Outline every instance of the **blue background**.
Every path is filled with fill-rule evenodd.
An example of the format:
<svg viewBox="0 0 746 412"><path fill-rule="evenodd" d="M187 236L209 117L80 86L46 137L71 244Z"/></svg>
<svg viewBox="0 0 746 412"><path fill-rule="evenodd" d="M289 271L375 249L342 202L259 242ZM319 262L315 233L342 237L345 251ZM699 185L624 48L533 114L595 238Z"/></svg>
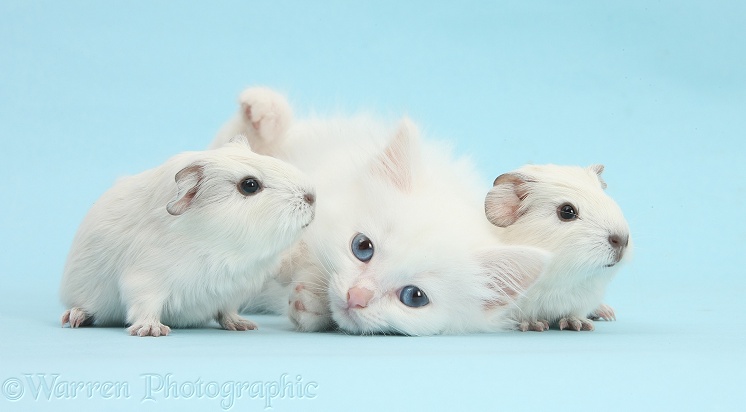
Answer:
<svg viewBox="0 0 746 412"><path fill-rule="evenodd" d="M0 5L0 127L2 164L0 271L0 410L159 410L168 409L221 410L220 399L144 398L144 374L173 374L174 381L274 381L284 373L318 384L315 399L276 399L272 410L465 408L475 410L734 410L743 406L746 358L743 307L744 281L744 132L746 124L746 5L739 1L616 1L454 2L410 1L322 2L254 1L213 4L2 1ZM526 163L605 164L608 190L626 213L636 244L635 258L610 286L607 301L617 309L618 322L598 322L594 333L551 332L428 337L370 337L295 333L284 318L253 317L262 327L257 333L232 333L215 329L178 330L167 338L137 340L118 328L60 329L57 289L71 239L88 208L117 178L155 166L177 152L205 148L221 124L235 111L237 94L245 87L262 83L287 93L299 117L312 113L372 111L390 119L408 113L431 139L451 139L460 154L470 154L484 177L485 193L495 176ZM102 399L101 394L35 398L24 374L57 374L65 381L129 383L128 399ZM231 410L262 410L260 399L240 399Z"/></svg>

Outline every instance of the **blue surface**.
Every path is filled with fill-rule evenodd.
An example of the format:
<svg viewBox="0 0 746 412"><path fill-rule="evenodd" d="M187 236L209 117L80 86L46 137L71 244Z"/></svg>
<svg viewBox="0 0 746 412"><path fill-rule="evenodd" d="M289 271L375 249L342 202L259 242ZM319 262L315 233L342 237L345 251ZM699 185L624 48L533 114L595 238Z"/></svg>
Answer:
<svg viewBox="0 0 746 412"><path fill-rule="evenodd" d="M0 1L0 130L2 153L0 280L0 408L4 410L223 410L262 410L266 405L261 396L276 393L271 410L422 410L437 407L453 410L741 410L746 361L743 303L746 287L743 268L744 240L746 93L746 6L740 1L675 2L625 1L451 2L323 2L224 2L219 5L94 4L90 2L36 2ZM60 329L57 287L74 232L90 206L118 177L153 167L179 151L205 148L220 125L234 112L237 92L257 83L286 91L299 114L369 110L391 117L408 113L431 138L454 140L458 152L472 155L488 187L493 177L526 163L605 164L608 190L624 210L636 242L635 259L610 286L607 301L617 309L618 322L598 323L595 333L548 332L414 338L295 333L284 318L255 317L262 329L253 333L233 333L215 329L179 330L166 339L132 339L120 329ZM229 386L244 382L265 382L231 403ZM51 383L59 373L53 394L37 388L42 380ZM277 393L283 378L291 381L296 392ZM168 379L178 388L167 394L155 389ZM83 392L70 392L83 381Z"/></svg>

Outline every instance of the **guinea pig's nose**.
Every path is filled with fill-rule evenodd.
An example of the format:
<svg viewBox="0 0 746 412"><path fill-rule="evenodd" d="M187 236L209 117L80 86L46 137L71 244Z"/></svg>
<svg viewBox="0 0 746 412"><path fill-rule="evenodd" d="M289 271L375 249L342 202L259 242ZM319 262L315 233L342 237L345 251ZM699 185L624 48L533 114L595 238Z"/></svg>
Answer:
<svg viewBox="0 0 746 412"><path fill-rule="evenodd" d="M609 242L612 246L613 248L618 249L622 249L628 246L629 239L628 235L621 236L619 235L613 234L609 236Z"/></svg>
<svg viewBox="0 0 746 412"><path fill-rule="evenodd" d="M373 291L363 287L353 287L348 290L347 297L347 302L348 308L365 308L374 295Z"/></svg>
<svg viewBox="0 0 746 412"><path fill-rule="evenodd" d="M313 205L315 201L315 195L311 193L305 193L303 197L303 198L309 205Z"/></svg>

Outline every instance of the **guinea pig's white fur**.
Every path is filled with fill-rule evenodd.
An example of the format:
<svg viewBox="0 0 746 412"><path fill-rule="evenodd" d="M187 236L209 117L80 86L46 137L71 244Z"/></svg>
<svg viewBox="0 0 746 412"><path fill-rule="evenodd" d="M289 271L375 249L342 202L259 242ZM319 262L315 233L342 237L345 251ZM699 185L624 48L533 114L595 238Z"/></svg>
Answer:
<svg viewBox="0 0 746 412"><path fill-rule="evenodd" d="M61 287L61 298L68 309L61 321L75 327L89 324L106 325L129 325L131 335L148 336L167 335L171 327L196 327L215 319L225 330L253 330L257 326L238 315L238 308L252 293L256 293L278 266L281 254L295 242L314 216L314 190L307 177L294 167L274 158L253 153L244 137L238 136L220 149L178 154L160 166L130 177L122 178L96 202L84 219L73 242L64 271ZM260 189L250 194L239 187L248 177L259 181Z"/></svg>
<svg viewBox="0 0 746 412"><path fill-rule="evenodd" d="M218 133L212 147L219 147L232 133L247 133L253 147L291 163L313 178L319 195L316 220L284 263L278 279L286 279L287 289L274 288L280 295L274 300L288 306L290 318L301 331L315 331L338 327L350 333L397 333L413 335L504 330L511 304L540 273L549 260L548 253L532 247L499 245L493 226L485 219L483 212L483 190L479 185L479 178L467 160L454 160L447 146L421 139L415 125L406 118L394 127L368 116L290 121L284 98L268 89L252 88L241 93L239 113ZM373 246L373 256L367 262L355 257L351 244L358 233L365 234ZM409 285L415 286L428 297L429 304L413 308L400 300L400 294ZM263 128L265 118L280 127Z"/></svg>
<svg viewBox="0 0 746 412"><path fill-rule="evenodd" d="M613 317L613 310L601 303L606 287L617 272L621 263L628 259L632 248L628 225L618 204L604 192L606 185L600 176L604 166L596 165L586 168L571 166L543 165L529 165L498 177L485 199L486 215L491 222L501 228L500 236L506 243L520 245L532 245L549 251L554 255L547 270L519 301L513 315L519 329L541 331L556 323L562 329L593 330L593 322L586 317L598 308L596 316ZM560 209L569 204L576 216L565 220ZM567 208L564 217L574 215Z"/></svg>

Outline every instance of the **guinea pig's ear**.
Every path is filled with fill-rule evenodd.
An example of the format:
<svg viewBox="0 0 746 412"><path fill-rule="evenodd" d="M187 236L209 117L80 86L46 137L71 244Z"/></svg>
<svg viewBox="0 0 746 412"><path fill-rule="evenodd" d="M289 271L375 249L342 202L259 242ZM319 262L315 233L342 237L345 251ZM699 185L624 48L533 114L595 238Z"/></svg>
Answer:
<svg viewBox="0 0 746 412"><path fill-rule="evenodd" d="M537 248L525 246L497 246L480 251L477 256L486 277L487 292L484 305L485 310L510 304L523 294L525 290L531 286L547 267L551 258L549 253Z"/></svg>
<svg viewBox="0 0 746 412"><path fill-rule="evenodd" d="M251 148L248 137L246 135L242 134L238 134L232 138L229 142L231 143L243 145L250 149L252 149Z"/></svg>
<svg viewBox="0 0 746 412"><path fill-rule="evenodd" d="M418 156L419 150L419 133L417 127L412 121L405 117L400 123L395 134L381 155L376 158L373 167L375 173L384 177L391 182L400 190L404 192L410 192L413 178L413 170L419 160Z"/></svg>
<svg viewBox="0 0 746 412"><path fill-rule="evenodd" d="M194 163L181 170L176 174L175 179L177 185L178 191L175 199L168 203L167 208L168 213L175 216L180 215L186 211L192 204L201 184L203 179L205 165Z"/></svg>
<svg viewBox="0 0 746 412"><path fill-rule="evenodd" d="M525 176L515 173L506 173L497 177L494 182L493 187L488 193L485 200L485 212L487 217L490 222L499 227L506 227L511 225L517 221L524 212L521 207L521 203L525 198L528 192L525 184L528 180Z"/></svg>
<svg viewBox="0 0 746 412"><path fill-rule="evenodd" d="M603 178L601 176L605 168L603 164L596 164L589 166L590 170L596 173L600 182L602 189L606 189L607 185Z"/></svg>

